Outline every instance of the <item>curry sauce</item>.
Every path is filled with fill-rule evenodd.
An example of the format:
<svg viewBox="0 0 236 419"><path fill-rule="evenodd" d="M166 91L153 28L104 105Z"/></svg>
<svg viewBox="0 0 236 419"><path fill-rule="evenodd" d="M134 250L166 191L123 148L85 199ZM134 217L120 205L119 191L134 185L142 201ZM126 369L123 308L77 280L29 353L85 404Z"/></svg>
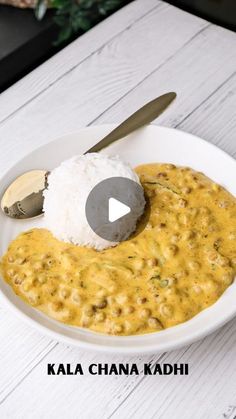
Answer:
<svg viewBox="0 0 236 419"><path fill-rule="evenodd" d="M46 229L33 229L21 234L11 243L7 252L1 260L1 269L3 277L18 296L31 305L57 320L70 325L88 328L101 333L121 335L143 334L161 330L184 322L214 303L234 280L236 269L236 199L222 187L214 183L204 175L189 168L177 167L171 164L149 164L140 166L136 169L149 203L148 223L145 214L138 227L138 234L112 248L101 251L60 242Z"/></svg>

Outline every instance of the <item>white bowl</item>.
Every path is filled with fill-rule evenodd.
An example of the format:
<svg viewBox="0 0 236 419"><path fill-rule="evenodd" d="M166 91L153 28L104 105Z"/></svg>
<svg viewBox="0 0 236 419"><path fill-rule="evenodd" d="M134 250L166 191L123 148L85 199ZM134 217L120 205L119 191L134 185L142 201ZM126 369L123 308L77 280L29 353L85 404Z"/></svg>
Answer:
<svg viewBox="0 0 236 419"><path fill-rule="evenodd" d="M121 337L107 336L83 329L67 326L50 318L24 303L1 278L0 280L1 298L15 314L43 333L53 338L81 348L113 353L124 353L129 354L155 352L159 352L176 349L204 337L231 319L236 313L236 282L231 285L214 305L206 309L187 322L160 332L144 335ZM118 154L133 166L143 163L156 162L168 162L180 165L188 166L203 172L216 182L226 187L232 194L236 195L236 183L234 182L236 170L236 161L218 148L199 138L180 131L163 127L148 126L107 148L106 154ZM1 196L8 184L19 175L31 169L52 169L62 161L76 154L81 154L97 142L115 126L107 125L82 129L77 133L67 135L34 151L12 167L0 182L0 194ZM0 226L1 236L0 251L1 255L5 252L9 243L20 232L35 226L39 227L42 223L42 217L32 221L18 221L10 219L0 213Z"/></svg>

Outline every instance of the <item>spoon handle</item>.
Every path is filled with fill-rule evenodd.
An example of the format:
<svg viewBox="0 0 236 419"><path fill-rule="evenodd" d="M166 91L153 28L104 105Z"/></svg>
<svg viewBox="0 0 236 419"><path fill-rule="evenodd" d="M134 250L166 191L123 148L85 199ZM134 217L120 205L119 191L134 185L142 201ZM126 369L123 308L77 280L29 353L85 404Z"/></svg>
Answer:
<svg viewBox="0 0 236 419"><path fill-rule="evenodd" d="M176 92L169 92L151 101L130 116L111 132L95 145L85 152L85 154L100 151L114 142L126 136L136 130L151 122L159 116L170 104L176 97Z"/></svg>

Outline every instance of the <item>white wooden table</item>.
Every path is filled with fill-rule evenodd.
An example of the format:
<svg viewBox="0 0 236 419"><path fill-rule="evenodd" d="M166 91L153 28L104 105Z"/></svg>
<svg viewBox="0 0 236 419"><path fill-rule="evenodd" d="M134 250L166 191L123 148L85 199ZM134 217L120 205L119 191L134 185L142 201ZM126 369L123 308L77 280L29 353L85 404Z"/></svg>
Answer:
<svg viewBox="0 0 236 419"><path fill-rule="evenodd" d="M2 174L19 159L35 148L50 141L56 137L87 125L118 122L147 101L167 91L173 90L178 93L178 100L159 118L156 123L181 129L198 135L215 144L236 158L236 34L195 17L158 0L136 0L77 40L1 95L0 100L0 165ZM25 325L0 305L0 418L21 419L92 419L117 418L214 419L219 418L232 419L236 417L236 321L232 321L216 333L195 344L175 352L157 355L127 358L86 353L51 340ZM135 362L140 366L147 361L160 362L189 362L190 376L99 376L47 376L47 363L82 363L84 367L93 362Z"/></svg>

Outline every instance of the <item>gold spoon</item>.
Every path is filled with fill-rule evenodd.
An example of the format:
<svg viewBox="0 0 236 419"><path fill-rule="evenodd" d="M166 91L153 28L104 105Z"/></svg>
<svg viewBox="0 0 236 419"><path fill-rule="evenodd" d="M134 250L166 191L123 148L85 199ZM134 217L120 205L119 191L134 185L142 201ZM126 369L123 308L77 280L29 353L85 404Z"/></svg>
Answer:
<svg viewBox="0 0 236 419"><path fill-rule="evenodd" d="M1 208L5 215L11 218L18 219L30 219L43 214L43 191L47 186L47 179L49 172L42 170L33 170L23 174L10 184L3 195L1 202ZM85 154L99 151L116 141L126 136L141 127L148 124L158 117L169 105L176 97L176 93L172 92L163 95L151 101L138 110L106 136L94 146L88 150Z"/></svg>

